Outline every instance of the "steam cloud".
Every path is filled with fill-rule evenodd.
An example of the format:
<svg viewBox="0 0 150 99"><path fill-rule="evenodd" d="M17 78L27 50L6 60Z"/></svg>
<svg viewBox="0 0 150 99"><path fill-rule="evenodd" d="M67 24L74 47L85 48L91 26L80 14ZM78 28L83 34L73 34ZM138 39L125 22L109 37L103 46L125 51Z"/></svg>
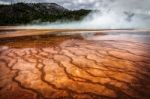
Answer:
<svg viewBox="0 0 150 99"><path fill-rule="evenodd" d="M83 21L77 22L68 22L60 23L62 22L48 23L44 23L32 25L22 26L22 28L27 28L52 29L145 29L150 28L150 6L149 8L150 1L148 0L109 0L101 0L100 4L99 5L95 5L95 8L92 9L98 9L102 12L98 13L91 13L82 20ZM98 1L96 0L93 0L90 2L94 1ZM83 0L79 0L81 1Z"/></svg>

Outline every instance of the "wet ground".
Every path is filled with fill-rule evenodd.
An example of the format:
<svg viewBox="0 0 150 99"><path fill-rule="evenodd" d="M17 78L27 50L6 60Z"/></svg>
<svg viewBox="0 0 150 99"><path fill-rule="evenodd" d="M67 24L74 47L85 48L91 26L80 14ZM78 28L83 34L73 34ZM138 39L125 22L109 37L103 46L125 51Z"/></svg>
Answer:
<svg viewBox="0 0 150 99"><path fill-rule="evenodd" d="M150 32L148 31L126 30L128 31L123 30L111 31L112 30L98 31L58 31L53 31L47 30L43 32L42 30L38 30L33 32L33 30L12 31L8 31L0 31L0 99L149 99L150 97ZM26 34L26 33L31 35L20 35L20 33ZM16 31L18 36L15 36Z"/></svg>

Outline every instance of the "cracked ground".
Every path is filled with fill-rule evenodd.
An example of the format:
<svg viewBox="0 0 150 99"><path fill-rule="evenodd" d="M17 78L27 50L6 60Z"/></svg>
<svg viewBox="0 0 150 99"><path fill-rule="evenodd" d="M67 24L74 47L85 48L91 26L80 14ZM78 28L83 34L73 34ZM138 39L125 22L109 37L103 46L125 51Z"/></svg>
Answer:
<svg viewBox="0 0 150 99"><path fill-rule="evenodd" d="M150 99L150 43L146 39L143 43L140 39L134 40L127 40L131 38L130 37L126 40L104 40L106 39L98 40L87 40L80 37L62 36L49 36L38 36L34 37L20 37L12 38L0 39L0 99Z"/></svg>

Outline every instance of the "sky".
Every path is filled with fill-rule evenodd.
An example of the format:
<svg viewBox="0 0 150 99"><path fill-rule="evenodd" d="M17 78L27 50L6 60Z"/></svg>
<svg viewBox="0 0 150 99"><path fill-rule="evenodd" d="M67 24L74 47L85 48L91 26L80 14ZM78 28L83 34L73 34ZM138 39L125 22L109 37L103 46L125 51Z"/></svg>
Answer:
<svg viewBox="0 0 150 99"><path fill-rule="evenodd" d="M34 3L41 2L56 3L62 6L71 10L84 9L97 9L106 11L123 12L125 11L135 13L137 14L150 15L150 0L0 0L0 4L10 4L12 1L13 3L22 1Z"/></svg>
<svg viewBox="0 0 150 99"><path fill-rule="evenodd" d="M0 0L0 3L3 4L8 4L12 1L13 2L23 1L30 2L43 2L56 3L61 5L69 9L80 9L84 8L89 9L100 9L106 7L104 8L108 8L116 10L135 10L139 11L141 10L145 12L148 11L150 11L150 0Z"/></svg>

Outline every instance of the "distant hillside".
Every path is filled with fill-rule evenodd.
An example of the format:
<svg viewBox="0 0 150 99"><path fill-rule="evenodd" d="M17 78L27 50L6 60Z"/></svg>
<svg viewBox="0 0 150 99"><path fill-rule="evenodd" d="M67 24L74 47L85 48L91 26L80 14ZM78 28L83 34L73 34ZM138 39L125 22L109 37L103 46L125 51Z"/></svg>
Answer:
<svg viewBox="0 0 150 99"><path fill-rule="evenodd" d="M84 9L73 11L67 9L57 4L53 3L34 3L36 4L30 3L16 3L18 4L8 5L0 5L0 25L13 25L26 24L30 23L47 22L64 21L76 21L80 20L91 12L91 10L84 10Z"/></svg>

